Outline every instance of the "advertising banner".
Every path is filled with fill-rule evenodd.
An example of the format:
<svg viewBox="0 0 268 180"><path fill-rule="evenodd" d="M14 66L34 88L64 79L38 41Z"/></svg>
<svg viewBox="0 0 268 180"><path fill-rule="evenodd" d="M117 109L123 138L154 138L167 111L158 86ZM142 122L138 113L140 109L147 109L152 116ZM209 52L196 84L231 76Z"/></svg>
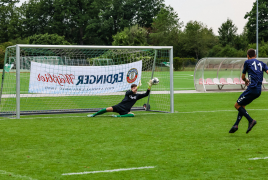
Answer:
<svg viewBox="0 0 268 180"><path fill-rule="evenodd" d="M29 93L35 93L58 94L97 94L117 92L122 91L129 90L132 84L137 84L141 80L142 66L142 61L132 63L119 65L99 66L74 66L56 65L52 65L34 62L31 62L30 80L29 87Z"/></svg>

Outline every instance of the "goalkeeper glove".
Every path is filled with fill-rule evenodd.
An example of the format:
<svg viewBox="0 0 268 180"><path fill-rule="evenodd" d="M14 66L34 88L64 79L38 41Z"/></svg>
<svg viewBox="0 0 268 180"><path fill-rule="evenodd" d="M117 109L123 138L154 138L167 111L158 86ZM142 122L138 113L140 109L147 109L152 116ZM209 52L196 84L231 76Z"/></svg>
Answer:
<svg viewBox="0 0 268 180"><path fill-rule="evenodd" d="M137 87L137 91L141 86L142 84L140 79L138 86Z"/></svg>
<svg viewBox="0 0 268 180"><path fill-rule="evenodd" d="M150 90L152 86L152 80L149 80L148 85L148 89Z"/></svg>

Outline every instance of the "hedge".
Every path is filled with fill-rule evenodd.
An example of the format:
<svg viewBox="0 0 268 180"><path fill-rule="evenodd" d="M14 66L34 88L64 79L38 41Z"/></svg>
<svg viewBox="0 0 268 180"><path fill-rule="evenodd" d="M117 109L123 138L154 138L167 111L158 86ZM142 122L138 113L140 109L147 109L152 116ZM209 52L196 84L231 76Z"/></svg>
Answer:
<svg viewBox="0 0 268 180"><path fill-rule="evenodd" d="M174 70L177 71L184 70L186 63L191 63L189 64L195 65L196 63L196 59L192 58L185 58L175 57L173 58L173 62Z"/></svg>

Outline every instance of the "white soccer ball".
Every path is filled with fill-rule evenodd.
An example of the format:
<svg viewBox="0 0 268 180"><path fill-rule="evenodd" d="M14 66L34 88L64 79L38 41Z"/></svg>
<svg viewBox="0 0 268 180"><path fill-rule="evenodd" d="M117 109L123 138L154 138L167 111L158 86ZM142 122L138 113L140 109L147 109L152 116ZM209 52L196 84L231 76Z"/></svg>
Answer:
<svg viewBox="0 0 268 180"><path fill-rule="evenodd" d="M156 77L152 79L152 83L153 85L157 85L159 83L159 79Z"/></svg>

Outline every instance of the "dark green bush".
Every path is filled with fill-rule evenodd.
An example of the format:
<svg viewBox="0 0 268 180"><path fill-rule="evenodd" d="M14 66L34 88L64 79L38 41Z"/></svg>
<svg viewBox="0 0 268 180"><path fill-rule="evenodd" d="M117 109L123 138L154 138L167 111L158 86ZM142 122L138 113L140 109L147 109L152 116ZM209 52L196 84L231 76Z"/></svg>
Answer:
<svg viewBox="0 0 268 180"><path fill-rule="evenodd" d="M67 41L66 41L64 36L60 36L56 34L51 34L45 33L47 34L38 34L38 35L36 34L32 36L29 37L29 44L34 44L51 45L69 45L71 44Z"/></svg>
<svg viewBox="0 0 268 180"><path fill-rule="evenodd" d="M5 51L8 46L12 46L13 44L10 42L4 42L6 43L1 43L0 46L0 69L3 69L4 65Z"/></svg>
<svg viewBox="0 0 268 180"><path fill-rule="evenodd" d="M196 61L194 58L186 58L174 57L173 59L173 63L174 69L175 71L179 71L184 70L184 69L186 65L186 64L190 64L195 65Z"/></svg>

